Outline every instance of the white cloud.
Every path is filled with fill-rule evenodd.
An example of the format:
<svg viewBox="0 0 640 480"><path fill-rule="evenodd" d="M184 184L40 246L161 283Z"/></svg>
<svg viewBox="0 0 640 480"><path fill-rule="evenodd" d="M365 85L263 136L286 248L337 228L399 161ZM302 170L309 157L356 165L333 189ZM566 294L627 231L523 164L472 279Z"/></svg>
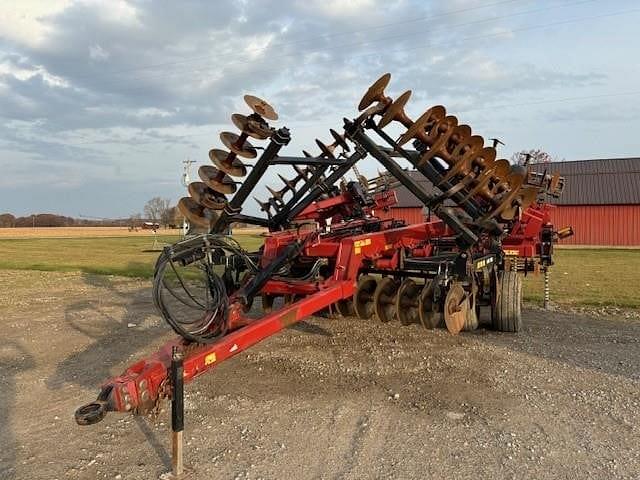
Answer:
<svg viewBox="0 0 640 480"><path fill-rule="evenodd" d="M7 76L13 77L21 81L27 81L36 76L40 76L46 84L52 87L65 88L69 87L68 81L61 77L50 73L42 66L34 66L24 67L13 64L9 61L0 62L0 77Z"/></svg>
<svg viewBox="0 0 640 480"><path fill-rule="evenodd" d="M37 47L42 45L51 29L47 22L47 18L56 14L62 11L72 3L72 0L22 0L18 1L8 1L0 3L0 37L21 44L28 45L32 47Z"/></svg>

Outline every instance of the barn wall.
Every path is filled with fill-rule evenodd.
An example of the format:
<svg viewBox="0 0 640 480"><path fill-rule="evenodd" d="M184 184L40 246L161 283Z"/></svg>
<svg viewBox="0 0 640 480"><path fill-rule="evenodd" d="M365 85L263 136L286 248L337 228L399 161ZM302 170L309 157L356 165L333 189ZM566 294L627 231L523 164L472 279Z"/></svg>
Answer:
<svg viewBox="0 0 640 480"><path fill-rule="evenodd" d="M566 226L572 226L575 232L574 236L562 241L560 244L575 245L626 246L640 246L640 205L560 205L553 209L551 213L553 224L557 229Z"/></svg>
<svg viewBox="0 0 640 480"><path fill-rule="evenodd" d="M574 236L561 241L562 245L626 246L640 246L640 205L560 205L553 209L551 213L553 223L556 228L561 228L565 226L572 226L575 232ZM425 222L422 208L392 208L387 212L377 210L376 215L384 219L395 218L404 220L409 224Z"/></svg>

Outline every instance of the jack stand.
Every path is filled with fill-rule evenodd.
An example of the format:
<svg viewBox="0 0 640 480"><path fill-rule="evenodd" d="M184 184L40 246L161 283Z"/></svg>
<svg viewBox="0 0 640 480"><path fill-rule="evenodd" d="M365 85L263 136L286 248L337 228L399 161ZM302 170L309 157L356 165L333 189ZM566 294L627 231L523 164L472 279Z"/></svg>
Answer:
<svg viewBox="0 0 640 480"><path fill-rule="evenodd" d="M172 437L172 471L161 475L159 480L175 480L188 478L189 472L185 469L183 461L183 442L184 420L184 385L183 354L177 346L174 346L172 352L172 358L170 370L170 380L172 388L171 413Z"/></svg>
<svg viewBox="0 0 640 480"><path fill-rule="evenodd" d="M544 310L548 310L550 305L550 289L549 272L549 268L545 266L543 271L544 279L543 305Z"/></svg>

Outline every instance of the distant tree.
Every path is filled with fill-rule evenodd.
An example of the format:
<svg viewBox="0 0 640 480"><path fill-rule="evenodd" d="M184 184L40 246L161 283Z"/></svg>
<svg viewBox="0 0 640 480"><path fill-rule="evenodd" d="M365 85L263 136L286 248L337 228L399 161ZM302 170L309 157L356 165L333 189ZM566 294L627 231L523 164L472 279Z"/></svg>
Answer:
<svg viewBox="0 0 640 480"><path fill-rule="evenodd" d="M10 228L15 226L16 217L11 214L7 213L0 215L0 228Z"/></svg>
<svg viewBox="0 0 640 480"><path fill-rule="evenodd" d="M183 223L184 219L184 216L180 210L176 207L173 207L173 223L181 227Z"/></svg>
<svg viewBox="0 0 640 480"><path fill-rule="evenodd" d="M74 218L53 214L35 214L24 217L19 217L15 219L14 226L19 227L62 227L74 225L76 222Z"/></svg>
<svg viewBox="0 0 640 480"><path fill-rule="evenodd" d="M170 207L170 200L165 198L158 197L154 197L146 203L144 207L144 211L145 217L155 223L159 223L161 222L165 224L165 226L169 224L167 214Z"/></svg>
<svg viewBox="0 0 640 480"><path fill-rule="evenodd" d="M176 215L175 212L178 209L175 207L169 207L164 213L162 217L161 218L161 223L162 223L166 226L170 226L175 225L175 221L174 220Z"/></svg>
<svg viewBox="0 0 640 480"><path fill-rule="evenodd" d="M532 149L530 150L523 150L519 152L514 153L511 158L511 162L518 165L530 164L547 163L555 161L553 157L548 153L541 149Z"/></svg>

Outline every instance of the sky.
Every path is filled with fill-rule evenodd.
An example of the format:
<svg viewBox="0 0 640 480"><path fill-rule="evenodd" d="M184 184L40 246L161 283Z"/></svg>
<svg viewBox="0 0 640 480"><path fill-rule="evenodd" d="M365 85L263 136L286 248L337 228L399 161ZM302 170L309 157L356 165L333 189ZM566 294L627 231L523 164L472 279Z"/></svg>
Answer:
<svg viewBox="0 0 640 480"><path fill-rule="evenodd" d="M329 128L340 129L343 117L355 117L359 100L369 85L385 72L393 74L387 93L394 97L411 88L413 93L406 110L413 119L432 105L441 104L485 139L498 136L506 145L498 151L504 159L523 149L542 148L559 160L640 156L640 36L637 32L640 10L638 1L570 0L560 1L486 0L415 1L409 0L148 1L118 0L0 0L0 214L58 213L75 217L125 217L142 210L146 201L157 195L176 201L186 193L181 183L182 160L195 160L190 177L197 179L197 166L209 163L208 150L222 147L219 132L232 130L231 113L250 113L242 98L246 92L265 98L281 116L274 126L288 126L294 139L281 153L297 156L303 148L316 153L314 138L330 143ZM292 176L291 167L273 167L261 182L280 188L276 173ZM379 169L374 159L366 159L359 164L361 172L371 176ZM255 196L268 197L263 185L258 186ZM257 213L254 204L246 204L245 213Z"/></svg>

